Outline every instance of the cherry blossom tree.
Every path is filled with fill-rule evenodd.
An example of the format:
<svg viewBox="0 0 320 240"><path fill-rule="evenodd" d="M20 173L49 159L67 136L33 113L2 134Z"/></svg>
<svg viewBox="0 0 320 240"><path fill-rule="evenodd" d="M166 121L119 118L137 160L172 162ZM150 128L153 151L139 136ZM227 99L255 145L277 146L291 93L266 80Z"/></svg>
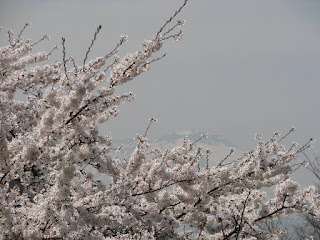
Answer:
<svg viewBox="0 0 320 240"><path fill-rule="evenodd" d="M150 125L157 120L152 118L145 134L136 137L136 148L128 160L113 157L109 154L113 149L111 135L100 135L98 125L118 115L118 107L121 103L133 100L135 96L131 93L116 95L115 91L118 86L132 80L149 69L151 64L162 58L156 55L169 39L178 40L182 37L181 28L185 21L174 20L186 4L185 0L181 7L176 11L151 39L143 42L140 49L121 58L117 56L117 49L127 41L127 36L121 36L114 49L104 56L88 61L88 55L101 28L97 28L82 65L76 64L74 59L66 56L65 39L62 39L63 61L44 65L40 63L49 59L56 47L52 51L32 53L33 46L41 42L33 42L22 37L26 25L16 37L12 31L8 31L9 45L0 48L0 191L0 239L189 239L193 237L200 239L277 239L286 232L269 233L259 226L265 221L277 219L282 215L287 215L296 211L308 213L315 218L319 217L319 196L312 187L302 190L297 183L290 180L290 174L303 163L292 164L299 154L311 146L312 139L300 148L293 144L288 150L282 144L279 132L264 143L257 134L258 148L246 153L243 157L231 162L226 158L214 165L209 160L211 151L198 147L186 137L179 147L162 151L149 147L147 135ZM110 186L95 180L89 166L112 179ZM265 188L275 186L274 196L266 196ZM16 100L16 92L22 92L27 96L25 101ZM207 159L205 166L198 163Z"/></svg>

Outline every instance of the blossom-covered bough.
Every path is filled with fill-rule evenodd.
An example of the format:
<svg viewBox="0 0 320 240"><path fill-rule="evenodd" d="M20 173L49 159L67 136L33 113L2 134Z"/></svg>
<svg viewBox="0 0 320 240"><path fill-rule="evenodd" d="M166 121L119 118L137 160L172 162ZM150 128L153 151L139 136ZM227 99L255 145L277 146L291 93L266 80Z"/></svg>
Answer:
<svg viewBox="0 0 320 240"><path fill-rule="evenodd" d="M200 160L206 159L211 152L198 148L185 137L179 147L162 152L150 149L145 134L136 138L137 146L128 161L111 157L111 135L99 135L98 125L117 115L119 104L133 100L133 93L115 95L116 86L126 83L149 69L150 64L163 57L154 56L168 39L180 40L182 33L179 29L185 22L180 20L168 27L187 2L183 4L155 35L153 39L142 43L142 49L134 53L129 53L120 59L116 55L118 48L127 41L127 36L121 36L120 41L108 55L87 62L88 54L100 30L99 26L82 64L77 66L74 60L67 57L63 38L63 61L45 65L37 64L48 59L53 51L32 54L33 42L22 38L23 29L14 40L13 32L9 31L9 45L0 48L0 204L0 239L189 239L193 237L200 239L277 239L283 232L270 233L263 230L260 226L265 220L271 220L297 211L306 212L315 217L319 217L319 197L312 186L302 191L288 176L298 167L289 163L310 146L310 142L298 149L295 144L287 151L282 144L278 133L265 143L260 140L256 149L247 153L240 159L230 162L224 160L211 167L208 160L206 166L199 165ZM112 178L112 183L108 187L95 179L87 166L94 167L97 171ZM269 197L260 189L275 186L274 196ZM16 100L15 94L22 91L26 96L26 101ZM156 120L152 117L150 124Z"/></svg>

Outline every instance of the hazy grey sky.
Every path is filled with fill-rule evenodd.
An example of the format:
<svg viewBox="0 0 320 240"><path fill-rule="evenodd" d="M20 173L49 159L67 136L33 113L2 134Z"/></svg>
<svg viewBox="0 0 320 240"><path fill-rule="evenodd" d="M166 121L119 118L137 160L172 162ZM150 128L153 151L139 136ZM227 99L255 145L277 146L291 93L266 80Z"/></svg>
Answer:
<svg viewBox="0 0 320 240"><path fill-rule="evenodd" d="M284 133L293 125L298 129L291 139L302 144L311 137L320 138L320 113L319 109L320 97L320 1L316 0L191 0L178 18L187 20L183 42L165 44L162 53L167 53L166 59L151 65L151 70L128 84L121 87L118 92L131 91L136 94L136 100L121 106L119 116L105 125L104 130L112 133L114 137L127 136L134 137L136 133L143 133L150 117L155 116L159 121L151 130L151 136L160 136L163 132L197 129L211 133L221 134L245 150L254 146L254 133L261 132L268 137L278 130ZM38 45L36 50L51 50L55 44L60 45L61 37L66 37L67 53L81 62L97 26L102 23L102 29L90 57L101 56L110 51L123 33L129 35L129 41L120 53L121 57L128 51L134 52L139 49L139 44L145 39L151 38L165 21L183 1L179 0L108 0L104 1L20 0L0 1L0 26L18 32L26 22L32 22L32 26L23 35L36 41L46 34L51 35L51 41ZM2 45L8 41L4 30L0 34L0 41ZM61 49L54 55L54 60L61 60ZM319 149L319 142L314 146Z"/></svg>

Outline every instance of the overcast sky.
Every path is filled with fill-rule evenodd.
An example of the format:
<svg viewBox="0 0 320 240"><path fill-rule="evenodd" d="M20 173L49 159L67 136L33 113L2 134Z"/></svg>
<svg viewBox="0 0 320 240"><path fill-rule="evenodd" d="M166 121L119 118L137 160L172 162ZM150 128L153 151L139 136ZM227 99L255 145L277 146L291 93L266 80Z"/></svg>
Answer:
<svg viewBox="0 0 320 240"><path fill-rule="evenodd" d="M320 93L320 1L316 0L191 0L178 18L187 20L183 41L176 43L167 42L160 54L168 53L164 59L152 65L149 71L133 81L119 88L118 92L131 91L136 94L136 100L121 106L119 116L102 127L105 132L112 132L114 137L134 137L136 133L143 133L151 116L156 117L158 122L150 131L150 137L157 137L166 132L196 129L205 132L223 135L244 150L254 147L254 133L261 132L267 137L278 130L284 133L294 126L298 129L291 139L303 145L311 136L320 140ZM32 22L32 26L23 35L35 41L39 39L45 34L51 35L51 41L39 44L35 50L45 50L50 51L55 44L61 45L61 36L66 38L67 55L72 56L82 63L96 27L101 23L102 29L90 57L103 56L111 50L117 42L121 34L128 34L129 43L121 49L120 55L139 50L140 43L145 39L150 39L181 4L182 0L99 0L86 1L12 0L8 1L0 0L0 26L18 32L26 22ZM4 30L0 34L0 44L7 44L7 38ZM61 60L61 49L55 53L53 60ZM314 147L319 150L319 141Z"/></svg>

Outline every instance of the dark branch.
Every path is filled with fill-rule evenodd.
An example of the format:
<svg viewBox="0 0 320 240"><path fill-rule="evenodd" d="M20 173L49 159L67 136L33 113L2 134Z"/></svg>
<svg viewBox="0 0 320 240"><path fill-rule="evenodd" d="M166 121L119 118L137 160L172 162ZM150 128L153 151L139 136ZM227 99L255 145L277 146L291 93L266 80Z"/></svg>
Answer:
<svg viewBox="0 0 320 240"><path fill-rule="evenodd" d="M151 193L161 190L167 187L169 187L175 184L185 182L190 182L194 180L192 179L187 179L183 180L178 180L174 182L166 184L158 188L152 189L149 190L144 192L132 194L131 196L138 196Z"/></svg>
<svg viewBox="0 0 320 240"><path fill-rule="evenodd" d="M182 12L181 11L188 1L189 0L185 0L182 6L171 16L169 20L168 19L165 23L160 29L157 33L156 35L158 36L163 30L167 25L168 24L178 15L178 13Z"/></svg>
<svg viewBox="0 0 320 240"><path fill-rule="evenodd" d="M86 53L83 63L83 69L85 64L85 63L88 57L88 53L89 54L94 43L96 39L98 34L102 27L102 25L99 25L97 28L96 32L94 34L94 38L93 38L91 43Z"/></svg>
<svg viewBox="0 0 320 240"><path fill-rule="evenodd" d="M69 80L67 73L66 64L66 55L65 42L65 38L62 38L63 53L63 64L66 78Z"/></svg>

